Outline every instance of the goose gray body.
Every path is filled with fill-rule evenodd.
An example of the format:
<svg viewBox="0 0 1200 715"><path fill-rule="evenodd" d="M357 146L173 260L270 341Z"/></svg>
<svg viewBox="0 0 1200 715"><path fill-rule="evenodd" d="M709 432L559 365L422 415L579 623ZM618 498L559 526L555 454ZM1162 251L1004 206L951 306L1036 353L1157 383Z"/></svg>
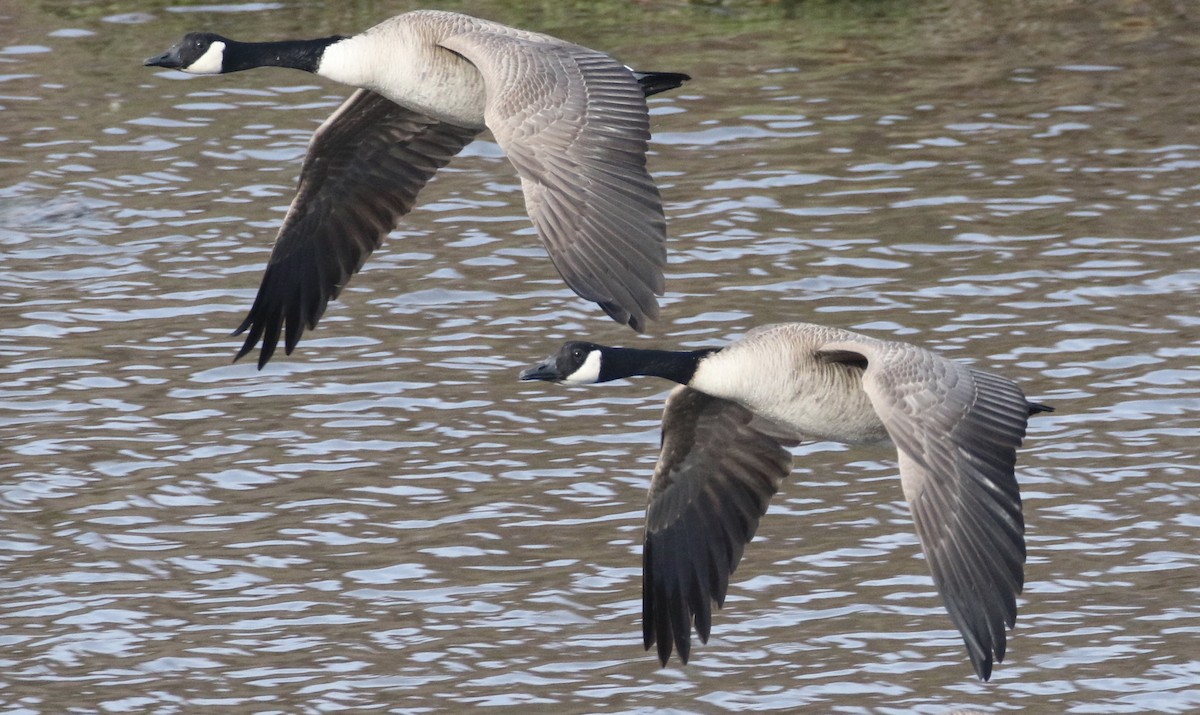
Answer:
<svg viewBox="0 0 1200 715"><path fill-rule="evenodd" d="M792 462L787 446L814 440L862 444L892 442L898 453L901 485L937 589L965 644L974 669L985 681L1006 652L1006 629L1014 626L1025 558L1024 523L1015 472L1016 450L1024 437L1028 416L1051 408L1028 402L1018 386L1004 378L949 360L917 346L811 324L784 324L759 327L723 349L686 352L620 349L573 341L540 365L522 373L522 378L586 384L636 375L661 376L681 384L669 395L664 412L660 456L651 481L644 542L643 629L646 648L656 644L664 665L674 647L687 662L693 625L703 642L709 637L712 604L723 604L729 578Z"/></svg>
<svg viewBox="0 0 1200 715"><path fill-rule="evenodd" d="M657 295L663 294L666 232L660 195L645 165L650 130L645 96L681 85L686 74L633 72L606 54L545 35L455 13L423 10L398 15L354 36L271 43L241 43L209 33L195 33L145 64L211 75L263 66L291 66L360 88L319 127L309 145L297 190L278 236L253 307L236 334L249 331L238 358L262 342L259 367L269 361L282 332L286 353L291 353L305 328L314 328L323 311L402 216L409 212L425 183L481 131L489 128L519 174L529 216L559 273L573 291L639 332L658 315Z"/></svg>

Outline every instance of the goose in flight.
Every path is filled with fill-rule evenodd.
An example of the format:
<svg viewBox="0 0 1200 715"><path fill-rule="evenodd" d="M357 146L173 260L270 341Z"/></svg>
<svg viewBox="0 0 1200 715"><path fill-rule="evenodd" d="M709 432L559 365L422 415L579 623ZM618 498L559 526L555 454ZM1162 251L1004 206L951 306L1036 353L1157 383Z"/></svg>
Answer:
<svg viewBox="0 0 1200 715"><path fill-rule="evenodd" d="M521 373L521 379L587 384L640 375L656 376L679 383L667 399L662 422L661 452L651 480L643 547L643 636L646 649L654 645L664 666L674 647L685 664L688 660L692 627L704 643L710 634L712 604L723 605L730 578L770 501L793 464L788 447L803 441L833 441L856 445L890 441L898 451L901 485L936 586L954 624L961 633L975 672L985 681L1005 655L1006 629L1015 626L1016 598L1023 589L1025 556L1024 521L1014 467L1029 415L1053 409L1027 400L1018 386L1002 377L975 369L911 344L876 339L849 331L811 324L793 323L759 327L726 347L682 352L608 347L585 342L569 342L547 360Z"/></svg>
<svg viewBox="0 0 1200 715"><path fill-rule="evenodd" d="M248 333L236 360L260 345L259 369L272 357L282 332L286 354L291 354L305 328L313 329L328 305L413 204L426 181L486 128L490 130L520 175L527 211L558 272L575 293L598 304L611 318L640 332L659 314L656 296L664 291L665 221L660 195L645 165L650 129L645 97L681 86L687 74L632 71L604 53L541 34L451 12L420 10L397 15L356 35L273 42L239 42L211 33L189 33L177 44L143 64L198 74L220 74L267 66L296 68L359 88L314 132L302 166L298 187L278 235L253 306L235 334Z"/></svg>

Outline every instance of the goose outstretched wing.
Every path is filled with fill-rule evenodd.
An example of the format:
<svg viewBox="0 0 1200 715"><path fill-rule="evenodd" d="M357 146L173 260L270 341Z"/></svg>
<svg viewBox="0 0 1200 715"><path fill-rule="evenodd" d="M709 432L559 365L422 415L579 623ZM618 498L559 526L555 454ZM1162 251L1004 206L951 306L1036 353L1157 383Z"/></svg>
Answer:
<svg viewBox="0 0 1200 715"><path fill-rule="evenodd" d="M730 579L781 481L791 470L792 458L785 445L796 444L742 406L680 385L669 395L664 412L660 456L651 481L643 550L643 635L646 649L656 644L660 661L665 665L674 647L685 664L689 658L692 624L703 643L710 634L712 604L723 605Z"/></svg>
<svg viewBox="0 0 1200 715"><path fill-rule="evenodd" d="M875 341L846 341L825 345L826 354L840 360L851 354L867 362L862 384L898 451L902 486L935 584L952 619L962 635L976 673L985 680L990 677L993 661L1003 661L1006 645L1006 630L1016 623L1016 598L1023 588L1026 551L1022 505L1015 474L1016 451L1024 437L1029 414L1041 407L1030 404L1017 386L1005 378L973 369L915 346Z"/></svg>
<svg viewBox="0 0 1200 715"><path fill-rule="evenodd" d="M326 308L401 218L411 210L419 192L433 175L477 136L478 131L439 122L403 107L374 92L360 89L350 96L314 133L302 167L297 192L283 221L253 305L235 334L248 333L237 359L245 355L261 341L258 368L270 361L282 333L286 353L291 354L305 328L313 329Z"/></svg>
<svg viewBox="0 0 1200 715"><path fill-rule="evenodd" d="M574 293L598 304L610 317L641 332L658 314L657 295L663 294L666 229L660 194L645 165L650 132L645 92L634 73L604 53L550 38L485 28L455 34L440 43L469 59L481 73L488 92L484 120L520 175L528 213L557 270Z"/></svg>

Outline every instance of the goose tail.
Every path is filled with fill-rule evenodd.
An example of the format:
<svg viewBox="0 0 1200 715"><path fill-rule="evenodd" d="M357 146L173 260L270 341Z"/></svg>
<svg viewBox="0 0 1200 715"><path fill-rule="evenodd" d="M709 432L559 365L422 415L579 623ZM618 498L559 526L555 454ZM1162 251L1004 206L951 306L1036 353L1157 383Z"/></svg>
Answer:
<svg viewBox="0 0 1200 715"><path fill-rule="evenodd" d="M1038 403L1031 402L1027 404L1028 410L1028 414L1031 416L1035 414L1046 412L1052 412L1056 411L1053 407Z"/></svg>
<svg viewBox="0 0 1200 715"><path fill-rule="evenodd" d="M649 72L633 71L633 75L643 89L644 95L648 97L658 93L678 88L686 81L692 79L689 75L681 73L663 72Z"/></svg>

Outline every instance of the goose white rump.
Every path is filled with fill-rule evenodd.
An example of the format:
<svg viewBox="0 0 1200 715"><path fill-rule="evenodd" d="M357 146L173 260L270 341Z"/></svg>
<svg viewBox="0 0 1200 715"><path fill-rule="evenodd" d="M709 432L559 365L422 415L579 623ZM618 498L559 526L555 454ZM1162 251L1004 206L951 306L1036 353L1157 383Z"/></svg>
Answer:
<svg viewBox="0 0 1200 715"><path fill-rule="evenodd" d="M1016 451L1024 438L1028 416L1052 409L1027 400L1015 383L905 343L881 340L839 329L800 323L760 327L725 348L678 352L607 347L585 342L569 342L547 360L521 374L522 379L576 383L601 382L638 375L658 376L681 384L669 395L663 415L661 453L651 481L643 551L643 633L646 649L655 646L664 665L674 648L687 663L692 628L707 642L713 604L723 605L729 580L771 499L793 464L788 446L815 439L857 444L891 441L898 451L901 483L935 584L952 619L962 635L975 672L986 681L1006 650L1006 629L1015 626L1016 598L1023 590L1025 551L1022 505L1015 474Z"/></svg>
<svg viewBox="0 0 1200 715"><path fill-rule="evenodd" d="M665 221L659 193L645 165L650 131L645 96L681 86L687 74L632 71L606 54L551 37L460 14L437 11L415 11L393 17L357 35L274 42L239 42L211 33L192 33L166 52L144 63L199 74L220 74L266 66L292 67L359 88L315 131L302 167L298 189L280 230L254 304L236 334L248 331L238 359L260 344L259 368L271 358L282 332L286 352L290 355L305 328L313 329L327 306L402 216L409 212L425 183L483 130L489 128L520 175L527 211L558 272L575 293L598 304L611 318L640 332L659 312L656 298L664 292Z"/></svg>

